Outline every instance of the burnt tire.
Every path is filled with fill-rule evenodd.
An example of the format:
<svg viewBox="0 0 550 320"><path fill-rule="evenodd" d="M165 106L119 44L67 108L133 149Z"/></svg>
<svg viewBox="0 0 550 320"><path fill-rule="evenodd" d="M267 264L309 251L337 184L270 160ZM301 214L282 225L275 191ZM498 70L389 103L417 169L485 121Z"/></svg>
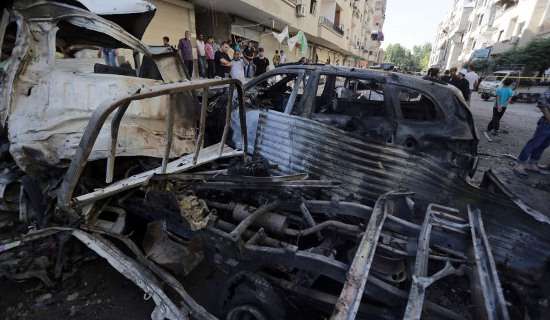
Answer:
<svg viewBox="0 0 550 320"><path fill-rule="evenodd" d="M286 306L277 291L267 280L260 276L249 272L241 272L229 280L225 293L225 298L222 308L222 319L229 320L281 320L286 319Z"/></svg>

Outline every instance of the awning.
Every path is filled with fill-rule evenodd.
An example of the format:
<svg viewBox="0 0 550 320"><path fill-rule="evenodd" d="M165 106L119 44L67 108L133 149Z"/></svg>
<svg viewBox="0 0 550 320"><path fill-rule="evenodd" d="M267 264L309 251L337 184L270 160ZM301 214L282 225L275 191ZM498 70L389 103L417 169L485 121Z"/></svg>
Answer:
<svg viewBox="0 0 550 320"><path fill-rule="evenodd" d="M231 33L237 36L238 36L251 40L258 42L260 42L261 34L255 27L246 27L247 25L251 25L251 23L244 20L238 19L237 19L234 24L231 25Z"/></svg>

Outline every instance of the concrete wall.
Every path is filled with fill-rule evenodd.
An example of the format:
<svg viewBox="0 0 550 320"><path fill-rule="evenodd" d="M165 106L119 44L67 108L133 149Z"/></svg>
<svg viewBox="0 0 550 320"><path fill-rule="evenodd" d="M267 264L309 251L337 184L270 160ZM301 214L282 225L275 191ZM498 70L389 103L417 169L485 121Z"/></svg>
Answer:
<svg viewBox="0 0 550 320"><path fill-rule="evenodd" d="M168 0L153 0L152 3L157 7L157 11L143 37L144 42L151 45L162 45L162 36L169 36L172 45L177 45L178 40L184 37L185 30L189 30L195 38L195 14L193 5L186 1Z"/></svg>
<svg viewBox="0 0 550 320"><path fill-rule="evenodd" d="M218 12L209 10L203 7L198 7L198 5L195 9L195 13L196 27L198 33L208 37L209 36L214 37L215 41L226 40L230 40L232 19L230 15L226 13L222 12Z"/></svg>

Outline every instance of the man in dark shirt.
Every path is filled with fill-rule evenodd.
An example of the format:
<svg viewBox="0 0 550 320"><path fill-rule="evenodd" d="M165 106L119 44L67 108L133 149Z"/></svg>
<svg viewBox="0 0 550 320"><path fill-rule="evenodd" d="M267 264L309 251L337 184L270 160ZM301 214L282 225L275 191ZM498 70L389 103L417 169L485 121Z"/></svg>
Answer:
<svg viewBox="0 0 550 320"><path fill-rule="evenodd" d="M450 71L445 69L444 74L441 78L441 80L445 82L450 83L450 82L452 78L450 74Z"/></svg>
<svg viewBox="0 0 550 320"><path fill-rule="evenodd" d="M538 108L542 111L542 116L539 120L534 135L526 144L518 157L518 162L514 169L517 174L524 176L528 174L527 171L548 174L550 173L548 166L543 166L538 163L541 158L543 153L550 145L550 87L540 98L537 103Z"/></svg>
<svg viewBox="0 0 550 320"><path fill-rule="evenodd" d="M427 75L422 78L425 80L430 80L428 81L438 80L439 78L439 68L435 67L428 68Z"/></svg>
<svg viewBox="0 0 550 320"><path fill-rule="evenodd" d="M189 31L185 31L185 37L179 40L178 47L180 54L188 73L190 78L192 77L193 69L193 59L192 46L190 38L191 36Z"/></svg>
<svg viewBox="0 0 550 320"><path fill-rule="evenodd" d="M256 76L258 76L266 72L269 65L269 61L267 57L264 56L264 49L259 47L258 52L258 56L252 60L256 68L255 75Z"/></svg>
<svg viewBox="0 0 550 320"><path fill-rule="evenodd" d="M252 67L252 62L253 60L256 56L256 50L253 45L252 41L248 41L247 46L244 48L243 53L245 65L245 77L251 77L253 76Z"/></svg>
<svg viewBox="0 0 550 320"><path fill-rule="evenodd" d="M216 75L222 78L225 78L230 72L231 64L231 60L228 55L227 52L229 50L229 46L227 42L223 42L219 49L215 54L214 58L215 62L215 65Z"/></svg>
<svg viewBox="0 0 550 320"><path fill-rule="evenodd" d="M468 80L465 79L465 75L467 71L463 70L461 70L457 75L457 76L452 79L450 83L456 87L461 91L463 96L465 100L469 103L470 99L470 91L469 84Z"/></svg>

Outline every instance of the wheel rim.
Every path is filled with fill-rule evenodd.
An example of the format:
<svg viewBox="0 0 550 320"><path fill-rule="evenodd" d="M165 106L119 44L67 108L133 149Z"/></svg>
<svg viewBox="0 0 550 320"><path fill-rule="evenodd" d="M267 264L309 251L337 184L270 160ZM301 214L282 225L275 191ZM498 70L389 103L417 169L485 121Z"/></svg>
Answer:
<svg viewBox="0 0 550 320"><path fill-rule="evenodd" d="M231 309L226 318L226 320L268 320L266 316L257 308L253 306L249 305L241 305Z"/></svg>

